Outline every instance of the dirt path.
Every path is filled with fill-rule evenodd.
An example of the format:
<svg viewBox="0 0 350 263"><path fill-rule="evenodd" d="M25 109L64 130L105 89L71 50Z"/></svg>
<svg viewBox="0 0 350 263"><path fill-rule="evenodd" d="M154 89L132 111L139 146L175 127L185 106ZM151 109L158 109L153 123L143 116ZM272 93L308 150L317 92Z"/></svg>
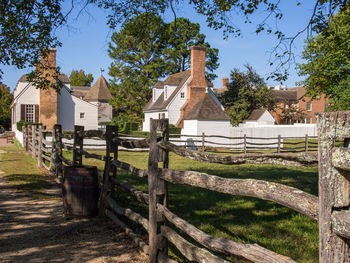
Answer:
<svg viewBox="0 0 350 263"><path fill-rule="evenodd" d="M95 263L106 262L147 262L147 258L144 254L140 253L136 245L129 240L127 236L123 233L109 221L101 223L98 218L91 219L67 220L64 218L61 199L46 201L40 201L34 200L22 193L14 191L1 177L0 171L0 262L91 262Z"/></svg>

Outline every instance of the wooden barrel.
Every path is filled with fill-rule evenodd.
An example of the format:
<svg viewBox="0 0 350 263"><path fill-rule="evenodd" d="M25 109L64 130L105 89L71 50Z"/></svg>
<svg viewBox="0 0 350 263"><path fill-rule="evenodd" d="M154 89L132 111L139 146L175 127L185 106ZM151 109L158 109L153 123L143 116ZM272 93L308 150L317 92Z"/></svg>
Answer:
<svg viewBox="0 0 350 263"><path fill-rule="evenodd" d="M98 179L97 167L93 166L68 166L64 168L64 175L62 192L64 209L65 214L67 217L94 216L98 214L98 200L99 196Z"/></svg>

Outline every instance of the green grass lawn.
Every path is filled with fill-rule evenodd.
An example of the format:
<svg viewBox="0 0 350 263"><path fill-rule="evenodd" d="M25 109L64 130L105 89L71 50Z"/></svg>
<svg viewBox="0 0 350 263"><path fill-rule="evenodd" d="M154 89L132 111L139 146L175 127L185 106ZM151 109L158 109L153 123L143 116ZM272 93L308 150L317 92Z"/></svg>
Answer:
<svg viewBox="0 0 350 263"><path fill-rule="evenodd" d="M29 194L36 199L45 199L58 198L54 196L46 194L45 191L53 186L54 182L54 177L49 175L43 168L38 168L37 163L32 157L32 156L24 151L23 148L16 145L9 146L0 147L0 149L6 153L0 154L0 169L3 173L2 178L6 180L14 189L22 191Z"/></svg>
<svg viewBox="0 0 350 263"><path fill-rule="evenodd" d="M286 255L299 262L318 262L318 226L317 222L307 217L275 203L254 198L228 195L188 186L169 184L169 208L176 214L207 233L217 237L226 237L238 242L247 243L256 243L266 248L281 254ZM317 196L318 186L318 179L317 168L289 167L274 165L254 165L248 164L227 166L227 165L201 163L170 154L170 168L174 169L199 171L227 178L238 178L243 179L250 178L271 181L281 183L301 189ZM140 168L147 168L148 153L141 153L119 152L119 159ZM117 190L116 197L121 205L130 207L148 217L146 207L137 203L134 199L121 190ZM147 192L147 179L129 176L120 170L118 176L121 180L125 181ZM103 162L92 159L84 159L85 164L96 165L103 170ZM179 256L178 252L171 246L171 254ZM234 262L247 262L237 258L230 258Z"/></svg>

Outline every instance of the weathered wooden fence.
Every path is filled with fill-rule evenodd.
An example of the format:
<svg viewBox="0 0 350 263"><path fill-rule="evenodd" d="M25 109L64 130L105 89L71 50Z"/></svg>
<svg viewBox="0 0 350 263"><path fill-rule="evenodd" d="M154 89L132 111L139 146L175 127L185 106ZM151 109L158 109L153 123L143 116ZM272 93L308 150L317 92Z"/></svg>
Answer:
<svg viewBox="0 0 350 263"><path fill-rule="evenodd" d="M300 152L317 151L318 147L317 136L308 136L306 133L305 137L283 137L280 135L277 137L250 137L245 135L241 137L232 137L217 135L208 135L203 132L202 135L187 135L169 134L171 142L190 148L199 149L203 151L215 148L215 152L221 152L224 150L234 152L241 152L245 153L250 152L250 153L265 150L274 151L278 153L283 152Z"/></svg>
<svg viewBox="0 0 350 263"><path fill-rule="evenodd" d="M198 262L229 262L226 258L217 256L215 252L225 255L237 255L253 262L296 262L291 259L264 248L256 244L242 244L229 239L210 236L171 212L168 207L167 182L198 187L232 195L248 196L272 201L290 208L319 222L319 261L323 263L334 262L350 262L349 248L350 240L350 191L349 187L350 157L349 141L350 135L350 111L318 114L318 157L309 153L281 153L241 154L225 156L187 149L169 142L168 119L151 120L151 137L140 140L130 140L119 137L117 127L108 126L106 132L85 131L80 127L76 127L74 134L69 136L74 139L73 148L73 162L62 157L63 144L61 139L69 135L63 135L58 125L52 132L51 162L57 175L61 174L61 165L82 165L82 155L105 161L100 200L100 213L110 218L130 236L149 257L150 262L175 262L168 258L167 242L173 243L188 260ZM319 197L310 194L286 185L254 179L229 179L198 172L174 170L168 168L170 151L180 156L204 162L218 163L232 165L251 162L306 166L319 164ZM118 147L133 148L149 148L148 169L139 169L127 163L118 160ZM121 207L112 192L119 188L131 193L137 201L147 205L149 213L147 218L129 208ZM119 180L116 168L128 171L133 176L148 177L148 194L135 187ZM83 148L83 138L94 136L106 140L106 156L88 153ZM27 127L26 142L34 156L39 156L39 144L48 144L43 137L39 139L32 139L36 136L40 138L40 128ZM125 217L140 225L148 232L148 244L125 223L120 218ZM336 140L344 141L343 147L336 147ZM180 231L176 231L166 223L169 222ZM41 134L49 133L41 128ZM184 233L187 237L180 236L179 232ZM41 158L45 151L41 148Z"/></svg>

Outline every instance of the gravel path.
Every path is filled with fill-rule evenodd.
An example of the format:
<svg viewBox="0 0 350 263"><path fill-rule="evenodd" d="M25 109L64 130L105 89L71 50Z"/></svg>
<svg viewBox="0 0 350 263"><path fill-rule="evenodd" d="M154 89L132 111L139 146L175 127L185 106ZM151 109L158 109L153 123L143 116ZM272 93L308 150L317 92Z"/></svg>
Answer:
<svg viewBox="0 0 350 263"><path fill-rule="evenodd" d="M95 263L106 262L123 262L127 263L136 262L147 262L147 258L145 254L139 252L137 247L119 228L114 226L110 221L102 222L97 218L66 220L64 217L61 199L46 201L33 200L28 196L20 192L14 191L1 177L1 170L0 172L0 262L91 262Z"/></svg>

